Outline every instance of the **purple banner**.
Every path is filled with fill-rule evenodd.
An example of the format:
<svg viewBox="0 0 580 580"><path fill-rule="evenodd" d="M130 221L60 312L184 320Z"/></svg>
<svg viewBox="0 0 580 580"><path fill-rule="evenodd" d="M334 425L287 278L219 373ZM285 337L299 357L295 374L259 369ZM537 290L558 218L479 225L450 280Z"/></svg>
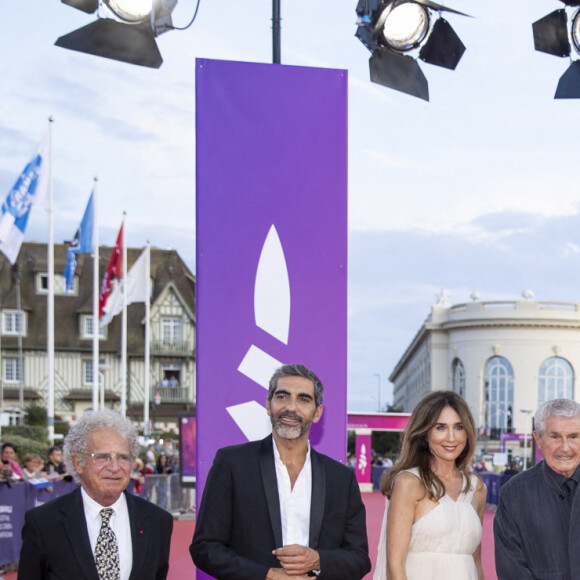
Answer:
<svg viewBox="0 0 580 580"><path fill-rule="evenodd" d="M180 428L179 432L180 458L180 464L181 484L185 486L194 486L196 479L196 419L194 415L190 414L183 414L179 416L179 424Z"/></svg>
<svg viewBox="0 0 580 580"><path fill-rule="evenodd" d="M317 372L325 386L324 411L321 421L312 427L311 442L316 449L344 462L346 449L347 133L347 71L197 59L196 65L197 245L197 502L201 499L206 476L218 448L263 437L272 431L265 410L268 380L277 365L299 362Z"/></svg>
<svg viewBox="0 0 580 580"><path fill-rule="evenodd" d="M73 482L59 481L54 482L51 487L44 489L38 489L26 482L17 482L9 489L6 484L0 484L0 565L11 563L19 560L20 549L22 544L21 531L24 524L24 515L27 510L38 506L73 490L77 484Z"/></svg>

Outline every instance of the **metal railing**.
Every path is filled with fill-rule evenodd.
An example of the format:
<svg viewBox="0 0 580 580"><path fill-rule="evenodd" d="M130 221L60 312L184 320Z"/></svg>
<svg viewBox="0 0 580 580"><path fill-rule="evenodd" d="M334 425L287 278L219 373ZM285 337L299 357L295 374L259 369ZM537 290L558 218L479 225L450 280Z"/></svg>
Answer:
<svg viewBox="0 0 580 580"><path fill-rule="evenodd" d="M165 341L152 341L150 350L151 354L156 355L182 356L186 357L189 356L193 356L193 348L188 341L175 341L171 342Z"/></svg>
<svg viewBox="0 0 580 580"><path fill-rule="evenodd" d="M195 494L195 488L181 486L180 474L172 474L168 475L145 475L145 484L146 496L148 500L162 508L174 514L184 514L186 513L195 514L195 507L196 503Z"/></svg>
<svg viewBox="0 0 580 580"><path fill-rule="evenodd" d="M188 401L188 387L169 387L163 386L158 382L151 391L151 396L150 401L155 402L155 395L159 395L161 398L161 402L183 402Z"/></svg>

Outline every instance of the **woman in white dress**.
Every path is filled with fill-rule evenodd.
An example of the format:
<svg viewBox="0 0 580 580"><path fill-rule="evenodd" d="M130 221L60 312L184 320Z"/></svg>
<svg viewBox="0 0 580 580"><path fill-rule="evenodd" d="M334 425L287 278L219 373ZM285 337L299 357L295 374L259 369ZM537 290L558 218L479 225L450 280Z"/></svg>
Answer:
<svg viewBox="0 0 580 580"><path fill-rule="evenodd" d="M453 391L435 391L426 395L414 409L404 436L400 458L392 469L384 475L380 489L386 497L386 505L378 551L374 580L483 580L481 560L481 533L487 493L485 484L470 471L471 459L475 449L476 435L473 417L465 401Z"/></svg>

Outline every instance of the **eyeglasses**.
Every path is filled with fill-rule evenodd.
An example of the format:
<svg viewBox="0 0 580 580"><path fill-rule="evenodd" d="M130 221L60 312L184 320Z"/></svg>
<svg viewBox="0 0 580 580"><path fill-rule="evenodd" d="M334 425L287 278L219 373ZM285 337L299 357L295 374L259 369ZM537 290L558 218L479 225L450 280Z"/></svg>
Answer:
<svg viewBox="0 0 580 580"><path fill-rule="evenodd" d="M80 454L86 455L91 457L95 466L100 467L109 466L113 460L116 460L118 466L123 467L130 467L132 462L130 454L122 454L94 453L90 453L80 452Z"/></svg>

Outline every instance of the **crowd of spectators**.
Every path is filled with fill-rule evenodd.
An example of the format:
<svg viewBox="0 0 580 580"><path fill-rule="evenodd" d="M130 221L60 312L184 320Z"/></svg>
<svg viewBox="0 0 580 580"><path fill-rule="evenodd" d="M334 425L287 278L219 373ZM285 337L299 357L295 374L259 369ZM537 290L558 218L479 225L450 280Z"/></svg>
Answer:
<svg viewBox="0 0 580 580"><path fill-rule="evenodd" d="M22 457L20 464L18 460L18 450L16 445L10 442L4 442L1 447L2 468L0 470L0 483L11 487L18 482L30 482L38 486L47 487L49 483L59 479L71 480L71 476L67 475L61 447L55 446L50 447L46 459L35 453L28 453ZM135 480L135 489L138 494L145 483L145 475L167 475L178 471L179 463L178 452L173 440L165 440L149 445L142 459L138 457L131 474L131 478Z"/></svg>
<svg viewBox="0 0 580 580"><path fill-rule="evenodd" d="M178 451L173 441L169 439L149 444L142 459L138 459L133 470L133 479L142 483L146 475L167 475L178 471L179 463L179 458Z"/></svg>
<svg viewBox="0 0 580 580"><path fill-rule="evenodd" d="M2 444L1 451L2 468L0 471L0 484L5 484L10 487L19 482L29 482L35 485L47 488L50 491L49 483L59 479L72 479L67 474L63 459L62 451L59 446L54 446L49 449L46 460L37 453L27 453L22 459L22 465L18 462L17 457L18 450L16 445L10 442L6 442Z"/></svg>

